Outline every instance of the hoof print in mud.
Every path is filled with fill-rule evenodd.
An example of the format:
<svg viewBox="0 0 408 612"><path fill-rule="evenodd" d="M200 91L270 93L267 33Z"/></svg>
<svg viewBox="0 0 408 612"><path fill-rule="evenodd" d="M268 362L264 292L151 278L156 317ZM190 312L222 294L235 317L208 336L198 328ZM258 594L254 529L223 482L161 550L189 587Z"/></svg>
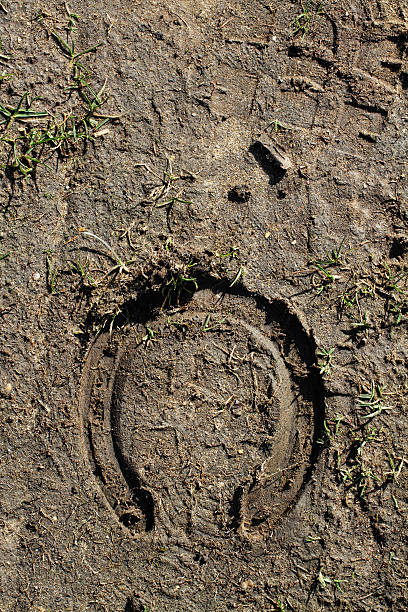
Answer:
<svg viewBox="0 0 408 612"><path fill-rule="evenodd" d="M125 328L99 337L90 350L84 371L82 389L83 438L93 473L107 500L124 526L136 533L159 532L166 537L191 537L202 541L228 537L234 531L246 537L263 537L294 504L308 479L317 456L317 441L323 419L323 395L317 369L313 367L314 346L295 315L280 301L270 302L261 297L238 291L221 291L208 288L198 290L184 308L148 319L141 310Z"/></svg>

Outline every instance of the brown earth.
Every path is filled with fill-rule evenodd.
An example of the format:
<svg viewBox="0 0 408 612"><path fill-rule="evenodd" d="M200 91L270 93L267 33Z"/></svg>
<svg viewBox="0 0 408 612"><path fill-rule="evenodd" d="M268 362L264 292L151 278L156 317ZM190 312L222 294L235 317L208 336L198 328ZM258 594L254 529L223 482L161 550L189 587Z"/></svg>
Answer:
<svg viewBox="0 0 408 612"><path fill-rule="evenodd" d="M408 504L407 395L407 293L408 5L402 0L362 0L307 2L154 0L143 4L128 2L39 3L4 0L0 5L1 260L0 479L0 610L11 611L331 611L404 611L408 609L406 522Z"/></svg>

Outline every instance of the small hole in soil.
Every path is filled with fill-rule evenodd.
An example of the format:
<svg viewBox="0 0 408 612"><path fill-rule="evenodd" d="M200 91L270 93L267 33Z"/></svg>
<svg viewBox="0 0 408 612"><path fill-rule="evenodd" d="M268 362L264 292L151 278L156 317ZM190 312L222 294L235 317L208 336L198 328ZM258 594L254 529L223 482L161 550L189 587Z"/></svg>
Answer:
<svg viewBox="0 0 408 612"><path fill-rule="evenodd" d="M286 198L287 195L285 191L279 190L278 190L277 194L277 198L279 199L283 199Z"/></svg>
<svg viewBox="0 0 408 612"><path fill-rule="evenodd" d="M258 526L266 521L266 517L261 517L263 518L253 518L251 521L251 525L254 527Z"/></svg>
<svg viewBox="0 0 408 612"><path fill-rule="evenodd" d="M237 527L239 526L240 516L241 512L242 500L244 494L244 490L242 486L238 486L235 491L230 505L229 514L232 519L232 526Z"/></svg>
<svg viewBox="0 0 408 612"><path fill-rule="evenodd" d="M303 48L297 45L290 45L288 49L288 57L299 57L303 55Z"/></svg>
<svg viewBox="0 0 408 612"><path fill-rule="evenodd" d="M395 258L403 256L408 250L408 238L400 237L396 237L395 239L394 237L390 250L389 255L391 258Z"/></svg>
<svg viewBox="0 0 408 612"><path fill-rule="evenodd" d="M408 89L408 72L402 72L399 76L400 81L403 89L406 90Z"/></svg>
<svg viewBox="0 0 408 612"><path fill-rule="evenodd" d="M201 553L197 553L194 558L195 561L199 563L200 566L204 565L206 562L206 560Z"/></svg>
<svg viewBox="0 0 408 612"><path fill-rule="evenodd" d="M239 203L244 203L248 201L251 195L250 191L246 185L241 186L236 186L231 189L228 193L228 200L232 202Z"/></svg>
<svg viewBox="0 0 408 612"><path fill-rule="evenodd" d="M384 67L389 69L389 70L393 72L397 72L400 70L402 63L402 62L397 60L395 61L382 61L381 64Z"/></svg>
<svg viewBox="0 0 408 612"><path fill-rule="evenodd" d="M140 519L133 514L129 512L125 513L123 513L119 518L120 522L126 527L128 528L134 526L138 523Z"/></svg>
<svg viewBox="0 0 408 612"><path fill-rule="evenodd" d="M148 609L147 608L144 604L136 602L134 598L130 596L127 600L124 612L143 612Z"/></svg>

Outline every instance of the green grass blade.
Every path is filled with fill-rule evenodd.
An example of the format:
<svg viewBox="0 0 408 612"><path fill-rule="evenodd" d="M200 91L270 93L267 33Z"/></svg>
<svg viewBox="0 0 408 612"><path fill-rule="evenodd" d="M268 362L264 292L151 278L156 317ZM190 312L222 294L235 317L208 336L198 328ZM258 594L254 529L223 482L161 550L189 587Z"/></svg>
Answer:
<svg viewBox="0 0 408 612"><path fill-rule="evenodd" d="M55 31L51 31L51 35L56 39L60 46L63 51L72 59L74 59L74 51L73 46L71 49L69 46Z"/></svg>
<svg viewBox="0 0 408 612"><path fill-rule="evenodd" d="M96 50L98 48L104 44L101 42L95 45L76 54L74 54L73 53L72 58L74 61L78 58L83 55L91 52Z"/></svg>

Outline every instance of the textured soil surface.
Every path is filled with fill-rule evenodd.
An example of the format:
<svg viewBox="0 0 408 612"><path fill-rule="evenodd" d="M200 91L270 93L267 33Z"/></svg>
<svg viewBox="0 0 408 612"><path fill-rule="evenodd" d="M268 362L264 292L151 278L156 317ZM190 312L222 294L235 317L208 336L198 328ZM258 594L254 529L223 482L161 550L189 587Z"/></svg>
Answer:
<svg viewBox="0 0 408 612"><path fill-rule="evenodd" d="M408 7L405 0L349 0L342 2L172 0L48 3L3 0L0 4L0 278L0 610L12 612L346 611L401 612L408 609L407 518L408 503L407 300L408 282Z"/></svg>

